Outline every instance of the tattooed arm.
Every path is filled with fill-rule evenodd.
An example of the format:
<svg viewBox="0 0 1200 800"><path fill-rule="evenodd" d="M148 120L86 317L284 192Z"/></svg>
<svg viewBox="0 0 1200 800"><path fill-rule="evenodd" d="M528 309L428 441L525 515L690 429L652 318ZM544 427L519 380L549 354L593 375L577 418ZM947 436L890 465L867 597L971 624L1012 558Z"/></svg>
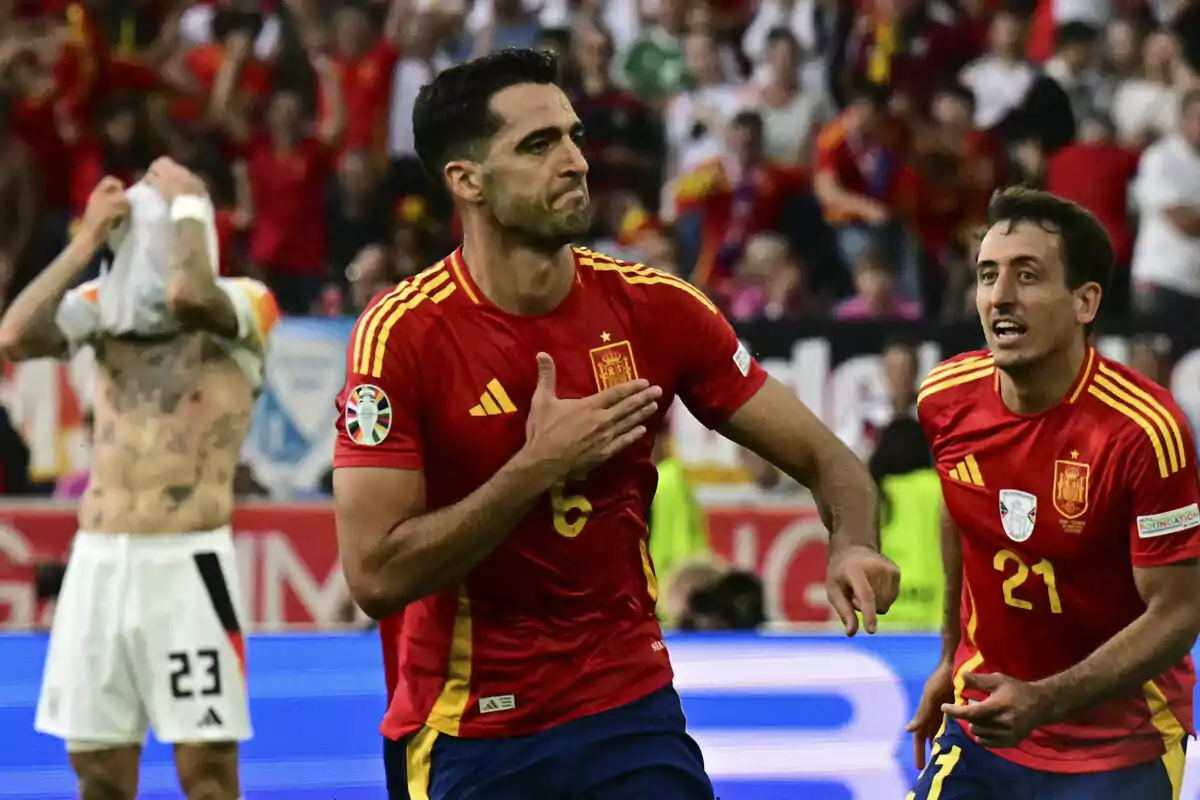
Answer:
<svg viewBox="0 0 1200 800"><path fill-rule="evenodd" d="M175 222L167 276L167 295L169 307L173 315L185 329L209 332L224 338L233 339L237 337L239 329L237 313L230 298L217 283L215 266L212 262L208 247L208 235L204 223L193 219L182 219Z"/></svg>
<svg viewBox="0 0 1200 800"><path fill-rule="evenodd" d="M100 182L90 196L88 206L78 232L61 254L16 297L0 319L0 356L9 361L18 361L47 357L64 358L69 352L68 338L58 324L56 317L64 298L100 248L111 225L128 212L123 183L109 176Z"/></svg>
<svg viewBox="0 0 1200 800"><path fill-rule="evenodd" d="M157 190L172 207L173 228L166 279L167 304L172 314L186 330L207 332L224 338L235 339L239 331L238 317L232 302L217 282L218 265L213 262L215 247L210 248L210 232L208 226L212 224L212 207L208 205L208 225L185 210L182 217L176 215L183 202L208 204L208 193L203 181L196 175L169 158L164 157L153 161L146 175L146 182Z"/></svg>

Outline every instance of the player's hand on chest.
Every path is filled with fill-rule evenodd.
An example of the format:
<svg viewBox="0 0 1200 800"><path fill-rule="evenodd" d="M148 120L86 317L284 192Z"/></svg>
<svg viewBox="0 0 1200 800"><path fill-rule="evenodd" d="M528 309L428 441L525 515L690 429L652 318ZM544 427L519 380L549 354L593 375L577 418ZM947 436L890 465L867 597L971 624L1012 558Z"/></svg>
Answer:
<svg viewBox="0 0 1200 800"><path fill-rule="evenodd" d="M528 438L529 416L538 382L538 352L547 353L554 361L555 396L565 400L591 397L604 390L640 378L654 381L646 358L640 358L633 337L620 328L598 329L591 342L584 333L572 337L490 336L486 342L456 354L449 361L435 396L426 400L426 419L431 429L429 439L439 451L438 457L452 459L481 482L491 476L525 445ZM646 425L651 428L646 443L615 456L612 460L645 457L662 420L661 410ZM658 404L665 410L667 398Z"/></svg>

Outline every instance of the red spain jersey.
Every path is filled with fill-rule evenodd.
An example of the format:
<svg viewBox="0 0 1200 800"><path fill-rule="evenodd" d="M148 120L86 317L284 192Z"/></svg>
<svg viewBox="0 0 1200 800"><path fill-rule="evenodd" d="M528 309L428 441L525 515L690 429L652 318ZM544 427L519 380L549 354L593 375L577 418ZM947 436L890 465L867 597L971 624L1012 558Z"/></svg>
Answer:
<svg viewBox="0 0 1200 800"><path fill-rule="evenodd" d="M1200 557L1200 491L1192 431L1169 392L1089 348L1079 376L1062 402L1040 415L1019 415L1007 409L999 394L999 375L988 352L965 353L935 368L921 385L917 413L931 443L948 511L961 532L963 559L962 639L955 658L955 703L985 698L985 693L964 689L962 672L999 672L1024 681L1038 680L1076 665L1142 614L1146 607L1133 581L1133 568L1159 566ZM1016 748L994 752L1023 766L1056 773L1080 773L1112 770L1153 760L1193 730L1194 667L1190 656L1135 691L1037 730Z"/></svg>
<svg viewBox="0 0 1200 800"><path fill-rule="evenodd" d="M568 296L553 313L517 316L493 306L474 283L459 251L375 300L360 317L349 345L347 379L340 397L334 468L366 466L425 471L428 509L451 506L485 483L525 445L527 412L537 379L536 354L542 350L555 358L559 397L583 397L638 376L662 388L664 396L644 438L582 479L559 482L497 548L461 582L413 603L381 625L391 700L380 731L393 740L426 726L448 735L472 738L522 735L632 702L667 685L673 676L654 610L658 587L647 548L649 511L658 476L650 452L672 398L679 397L703 423L717 427L762 387L766 377L713 304L700 291L676 277L577 248L575 281Z"/></svg>

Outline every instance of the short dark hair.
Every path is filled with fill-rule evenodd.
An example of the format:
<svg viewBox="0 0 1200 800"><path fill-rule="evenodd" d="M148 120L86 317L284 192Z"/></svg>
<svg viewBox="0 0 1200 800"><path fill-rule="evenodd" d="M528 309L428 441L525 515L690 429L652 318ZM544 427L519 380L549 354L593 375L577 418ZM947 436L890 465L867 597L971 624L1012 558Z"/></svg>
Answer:
<svg viewBox="0 0 1200 800"><path fill-rule="evenodd" d="M1079 44L1095 44L1099 38L1099 30L1084 21L1074 20L1058 26L1055 31L1055 48L1059 49Z"/></svg>
<svg viewBox="0 0 1200 800"><path fill-rule="evenodd" d="M759 112L752 110L742 110L735 115L730 122L730 128L738 127L749 129L756 137L761 138L764 133L764 122L762 116Z"/></svg>
<svg viewBox="0 0 1200 800"><path fill-rule="evenodd" d="M941 81L935 87L934 95L944 95L955 99L965 104L967 108L973 112L976 107L976 98L973 90L965 85L955 78L952 78Z"/></svg>
<svg viewBox="0 0 1200 800"><path fill-rule="evenodd" d="M795 53L799 53L801 48L798 39L789 27L781 25L771 28L767 36L766 41L768 45L773 45L780 42L785 42L789 44Z"/></svg>
<svg viewBox="0 0 1200 800"><path fill-rule="evenodd" d="M886 87L867 81L862 81L851 87L848 93L848 104L864 104L879 112L885 111L888 107L889 93Z"/></svg>
<svg viewBox="0 0 1200 800"><path fill-rule="evenodd" d="M1020 186L1014 186L996 192L988 205L988 228L1006 222L1012 227L1021 223L1033 224L1058 235L1060 253L1064 268L1064 276L1067 286L1073 290L1089 282L1094 282L1106 289L1115 263L1115 254L1108 232L1093 214L1075 203L1047 192Z"/></svg>
<svg viewBox="0 0 1200 800"><path fill-rule="evenodd" d="M414 105L412 120L415 151L425 171L440 185L442 171L448 162L465 156L498 132L503 122L491 112L490 101L494 95L511 86L529 83L557 86L559 73L557 56L551 53L529 49L508 48L446 69L421 88Z"/></svg>

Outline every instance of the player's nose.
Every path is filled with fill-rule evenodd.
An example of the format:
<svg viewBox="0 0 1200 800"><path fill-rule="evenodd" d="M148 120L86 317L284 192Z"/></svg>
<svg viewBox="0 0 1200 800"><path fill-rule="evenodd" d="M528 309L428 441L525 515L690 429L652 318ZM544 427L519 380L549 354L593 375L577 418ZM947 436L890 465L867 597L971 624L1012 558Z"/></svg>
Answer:
<svg viewBox="0 0 1200 800"><path fill-rule="evenodd" d="M564 157L562 167L564 176L579 177L587 176L589 166L582 150L576 142L568 140L564 152Z"/></svg>
<svg viewBox="0 0 1200 800"><path fill-rule="evenodd" d="M989 299L991 305L995 308L1002 308L1011 306L1016 302L1017 290L1015 278L1006 271L1001 270L996 279L989 287L990 294Z"/></svg>

